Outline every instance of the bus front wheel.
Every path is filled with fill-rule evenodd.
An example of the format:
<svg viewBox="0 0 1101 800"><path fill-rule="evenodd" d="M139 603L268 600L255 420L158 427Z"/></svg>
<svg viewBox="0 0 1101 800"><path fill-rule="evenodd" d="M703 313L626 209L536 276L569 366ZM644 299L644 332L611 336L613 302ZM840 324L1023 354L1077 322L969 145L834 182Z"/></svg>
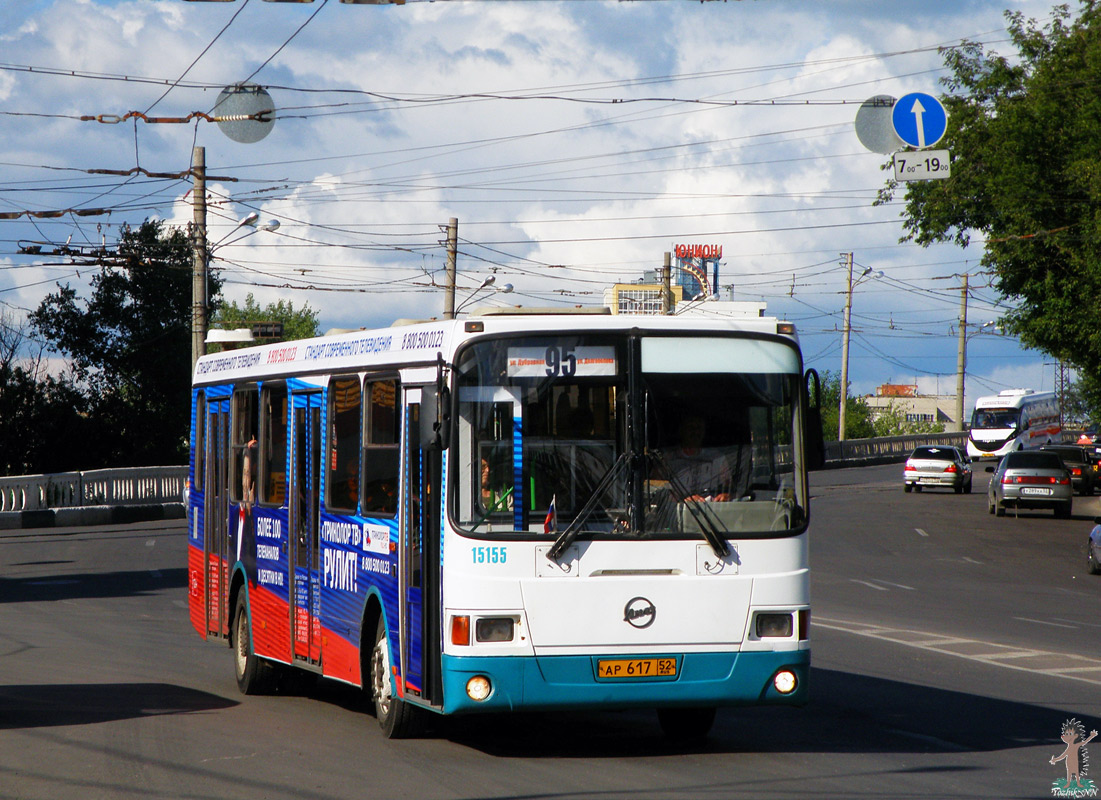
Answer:
<svg viewBox="0 0 1101 800"><path fill-rule="evenodd" d="M234 620L232 645L234 656L236 680L240 691L247 695L264 693L270 691L274 682L274 667L256 655L253 649L251 639L251 629L245 592L241 591L238 598Z"/></svg>
<svg viewBox="0 0 1101 800"><path fill-rule="evenodd" d="M687 742L705 739L712 726L717 712L715 707L698 707L694 708L667 708L657 709L659 723L666 737L672 741L681 742Z"/></svg>
<svg viewBox="0 0 1101 800"><path fill-rule="evenodd" d="M384 620L380 617L377 627L374 647L372 651L370 675L372 699L379 724L385 736L391 739L411 738L417 735L421 728L421 710L410 705L395 695L391 673L391 662L388 639Z"/></svg>

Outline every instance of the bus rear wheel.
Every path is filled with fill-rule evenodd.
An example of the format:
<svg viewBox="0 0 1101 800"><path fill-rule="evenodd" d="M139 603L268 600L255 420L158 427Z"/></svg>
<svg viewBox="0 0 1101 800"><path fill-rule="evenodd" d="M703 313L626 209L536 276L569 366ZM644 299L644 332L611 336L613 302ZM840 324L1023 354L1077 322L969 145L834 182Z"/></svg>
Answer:
<svg viewBox="0 0 1101 800"><path fill-rule="evenodd" d="M707 736L713 724L716 713L716 707L697 707L693 708L669 708L657 709L659 723L666 737L672 741L681 742L688 742L702 740Z"/></svg>
<svg viewBox="0 0 1101 800"><path fill-rule="evenodd" d="M246 695L267 693L272 689L275 679L274 667L256 655L253 649L251 639L251 627L245 594L243 590L238 597L233 627L233 647L236 679L239 690Z"/></svg>
<svg viewBox="0 0 1101 800"><path fill-rule="evenodd" d="M422 711L412 706L396 696L393 690L389 644L384 620L380 617L377 627L374 647L372 651L370 671L371 695L379 725L386 737L392 739L412 738L419 734L422 726Z"/></svg>

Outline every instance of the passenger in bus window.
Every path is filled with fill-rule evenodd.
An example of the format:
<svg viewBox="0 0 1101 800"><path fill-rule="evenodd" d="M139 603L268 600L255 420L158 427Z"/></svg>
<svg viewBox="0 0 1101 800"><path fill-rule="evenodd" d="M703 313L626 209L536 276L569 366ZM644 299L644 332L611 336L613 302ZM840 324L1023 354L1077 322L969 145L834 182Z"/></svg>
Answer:
<svg viewBox="0 0 1101 800"><path fill-rule="evenodd" d="M508 510L513 509L512 487L507 485L507 482L499 477L501 469L495 470L491 469L490 460L483 457L481 461L481 503L486 512L492 512Z"/></svg>
<svg viewBox="0 0 1101 800"><path fill-rule="evenodd" d="M258 467L258 445L255 433L251 433L246 445L242 467L242 503L249 508L256 500L256 471Z"/></svg>

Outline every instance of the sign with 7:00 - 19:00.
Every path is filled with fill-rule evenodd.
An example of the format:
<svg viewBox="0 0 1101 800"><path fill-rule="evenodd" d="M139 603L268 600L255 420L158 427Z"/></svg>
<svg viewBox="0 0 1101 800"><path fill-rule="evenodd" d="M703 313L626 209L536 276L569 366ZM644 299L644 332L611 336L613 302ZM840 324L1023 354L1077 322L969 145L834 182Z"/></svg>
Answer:
<svg viewBox="0 0 1101 800"><path fill-rule="evenodd" d="M948 150L921 150L917 151L906 151L895 153L893 161L896 181L908 181L938 179L945 179L950 177L950 154Z"/></svg>

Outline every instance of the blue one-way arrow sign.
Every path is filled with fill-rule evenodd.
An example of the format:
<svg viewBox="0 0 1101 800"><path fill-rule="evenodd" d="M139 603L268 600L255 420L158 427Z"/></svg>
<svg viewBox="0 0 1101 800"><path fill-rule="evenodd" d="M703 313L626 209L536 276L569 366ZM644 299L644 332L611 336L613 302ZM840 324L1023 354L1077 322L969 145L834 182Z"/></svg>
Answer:
<svg viewBox="0 0 1101 800"><path fill-rule="evenodd" d="M924 93L912 93L904 96L897 101L892 110L892 124L896 133L901 140L912 147L919 148L926 148L937 144L946 132L947 114L942 104L934 96Z"/></svg>

